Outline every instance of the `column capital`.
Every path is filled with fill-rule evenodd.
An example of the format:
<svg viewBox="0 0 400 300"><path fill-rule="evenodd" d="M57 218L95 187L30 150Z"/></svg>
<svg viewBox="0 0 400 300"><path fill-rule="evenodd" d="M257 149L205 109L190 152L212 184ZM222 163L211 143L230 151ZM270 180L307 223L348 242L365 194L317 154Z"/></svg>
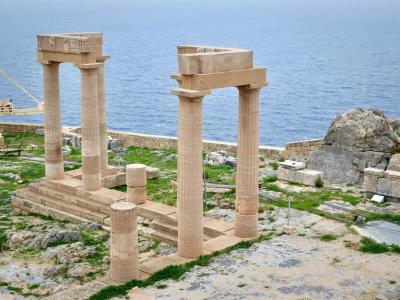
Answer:
<svg viewBox="0 0 400 300"><path fill-rule="evenodd" d="M50 65L54 64L57 65L61 64L61 62L53 61L41 60L37 60L38 63L44 65Z"/></svg>
<svg viewBox="0 0 400 300"><path fill-rule="evenodd" d="M241 86L237 86L238 89L249 90L255 90L259 89L258 90L264 87L266 87L268 86L268 82L264 82L260 83L254 83L246 85Z"/></svg>
<svg viewBox="0 0 400 300"><path fill-rule="evenodd" d="M201 91L188 89L182 88L176 88L171 90L171 93L179 97L194 98L200 98L211 94L211 90L207 90Z"/></svg>
<svg viewBox="0 0 400 300"><path fill-rule="evenodd" d="M98 69L102 64L103 66L103 63L91 63L87 64L75 64L75 66L82 70Z"/></svg>

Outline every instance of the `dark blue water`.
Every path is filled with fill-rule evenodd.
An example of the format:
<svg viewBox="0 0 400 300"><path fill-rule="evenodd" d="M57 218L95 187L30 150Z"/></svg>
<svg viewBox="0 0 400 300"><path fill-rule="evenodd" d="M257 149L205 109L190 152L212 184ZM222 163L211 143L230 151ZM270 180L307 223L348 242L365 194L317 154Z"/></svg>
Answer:
<svg viewBox="0 0 400 300"><path fill-rule="evenodd" d="M373 107L382 109L390 119L400 118L400 4L388 1L335 1L316 4L309 1L215 1L100 1L0 0L0 67L7 69L22 84L40 99L43 95L42 70L35 57L36 34L81 31L99 31L104 33L104 52L112 56L106 67L107 102L108 122L110 128L151 134L176 135L177 123L177 99L168 92L176 85L169 76L177 71L176 44L198 44L218 46L249 48L254 49L256 65L268 67L270 86L261 93L261 143L280 146L290 141L323 136L333 116L354 107ZM237 91L233 88L215 91L204 100L204 136L209 139L235 141L237 126ZM80 87L79 70L65 63L61 68L63 123L77 126L80 122ZM34 106L29 98L4 79L0 77L0 98L12 97L16 106ZM0 117L0 121L42 122L42 115L13 117Z"/></svg>

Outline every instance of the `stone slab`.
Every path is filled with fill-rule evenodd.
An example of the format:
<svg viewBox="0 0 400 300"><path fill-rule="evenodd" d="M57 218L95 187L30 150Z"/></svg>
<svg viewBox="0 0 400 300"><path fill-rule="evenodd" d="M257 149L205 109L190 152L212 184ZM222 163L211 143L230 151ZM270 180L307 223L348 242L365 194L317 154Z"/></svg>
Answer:
<svg viewBox="0 0 400 300"><path fill-rule="evenodd" d="M375 176L379 177L383 177L384 173L384 170L375 168L365 168L364 170L364 174L374 175Z"/></svg>
<svg viewBox="0 0 400 300"><path fill-rule="evenodd" d="M392 190L392 181L386 178L379 178L378 182L378 186L377 193L380 194L388 196L391 196Z"/></svg>
<svg viewBox="0 0 400 300"><path fill-rule="evenodd" d="M140 271L151 275L152 274L171 265L179 265L184 264L192 260L186 259L179 256L175 253L169 255L165 256L161 256L150 260L139 265L139 269Z"/></svg>
<svg viewBox="0 0 400 300"><path fill-rule="evenodd" d="M208 217L203 217L203 229L204 233L213 236L218 236L234 228L234 224L219 219Z"/></svg>
<svg viewBox="0 0 400 300"><path fill-rule="evenodd" d="M379 243L385 243L389 245L395 244L400 246L400 225L391 222L383 221L372 221L368 222L366 226L357 226L353 225L352 227L361 235L372 239Z"/></svg>
<svg viewBox="0 0 400 300"><path fill-rule="evenodd" d="M319 176L323 181L324 177L324 172L313 170L307 169L303 169L305 170L301 170L297 172L303 174L303 182L301 182L305 185L311 186L315 186L315 183Z"/></svg>
<svg viewBox="0 0 400 300"><path fill-rule="evenodd" d="M247 240L233 235L223 235L218 237L209 240L209 241L204 242L203 250L203 254L206 255L210 254L216 251L220 251L227 248L232 246L242 241Z"/></svg>
<svg viewBox="0 0 400 300"><path fill-rule="evenodd" d="M283 162L279 162L278 164L283 168L294 170L300 170L305 169L305 163L301 162L299 162L291 160L287 160Z"/></svg>

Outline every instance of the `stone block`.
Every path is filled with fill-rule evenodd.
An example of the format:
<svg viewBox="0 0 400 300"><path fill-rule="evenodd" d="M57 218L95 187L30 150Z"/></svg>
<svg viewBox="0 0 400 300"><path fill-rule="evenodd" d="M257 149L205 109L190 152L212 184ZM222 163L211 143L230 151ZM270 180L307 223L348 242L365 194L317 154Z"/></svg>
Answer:
<svg viewBox="0 0 400 300"><path fill-rule="evenodd" d="M400 173L400 152L399 154L395 154L391 156L387 169L388 170L399 171Z"/></svg>
<svg viewBox="0 0 400 300"><path fill-rule="evenodd" d="M375 168L365 168L364 170L364 174L372 175L378 177L383 177L384 175L384 170Z"/></svg>
<svg viewBox="0 0 400 300"><path fill-rule="evenodd" d="M324 172L314 170L304 169L306 170L301 170L297 172L304 174L303 175L303 179L302 184L310 186L315 186L315 183L319 176L323 181L324 177Z"/></svg>
<svg viewBox="0 0 400 300"><path fill-rule="evenodd" d="M289 180L287 181L291 182L298 183L302 184L303 182L303 173L300 172L295 170L289 170Z"/></svg>
<svg viewBox="0 0 400 300"><path fill-rule="evenodd" d="M305 169L305 163L301 162L294 161L290 160L287 160L283 162L279 162L279 165L283 168L284 168L292 170L300 170Z"/></svg>
<svg viewBox="0 0 400 300"><path fill-rule="evenodd" d="M278 170L277 175L279 180L283 180L288 181L289 179L289 169L283 168L284 167L279 167Z"/></svg>
<svg viewBox="0 0 400 300"><path fill-rule="evenodd" d="M384 178L386 178L393 181L400 181L400 172L391 170L386 170L384 173Z"/></svg>
<svg viewBox="0 0 400 300"><path fill-rule="evenodd" d="M160 177L160 169L152 167L146 167L146 171L147 179L156 179Z"/></svg>
<svg viewBox="0 0 400 300"><path fill-rule="evenodd" d="M392 184L392 197L400 198L400 181L393 181Z"/></svg>
<svg viewBox="0 0 400 300"><path fill-rule="evenodd" d="M379 178L378 182L378 186L377 193L380 194L388 196L391 196L392 192L392 181L386 178Z"/></svg>
<svg viewBox="0 0 400 300"><path fill-rule="evenodd" d="M376 193L377 193L378 184L378 180L379 178L373 175L365 174L364 177L364 190L369 192Z"/></svg>

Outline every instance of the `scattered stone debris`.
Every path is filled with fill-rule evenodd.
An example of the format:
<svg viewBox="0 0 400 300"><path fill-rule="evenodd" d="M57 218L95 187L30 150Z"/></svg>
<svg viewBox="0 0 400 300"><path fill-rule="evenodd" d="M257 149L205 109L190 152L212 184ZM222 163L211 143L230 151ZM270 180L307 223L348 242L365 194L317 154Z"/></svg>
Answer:
<svg viewBox="0 0 400 300"><path fill-rule="evenodd" d="M209 165L216 166L228 165L229 166L236 166L237 162L236 158L232 156L228 155L226 151L220 151L216 152L211 152L206 154L205 163Z"/></svg>

